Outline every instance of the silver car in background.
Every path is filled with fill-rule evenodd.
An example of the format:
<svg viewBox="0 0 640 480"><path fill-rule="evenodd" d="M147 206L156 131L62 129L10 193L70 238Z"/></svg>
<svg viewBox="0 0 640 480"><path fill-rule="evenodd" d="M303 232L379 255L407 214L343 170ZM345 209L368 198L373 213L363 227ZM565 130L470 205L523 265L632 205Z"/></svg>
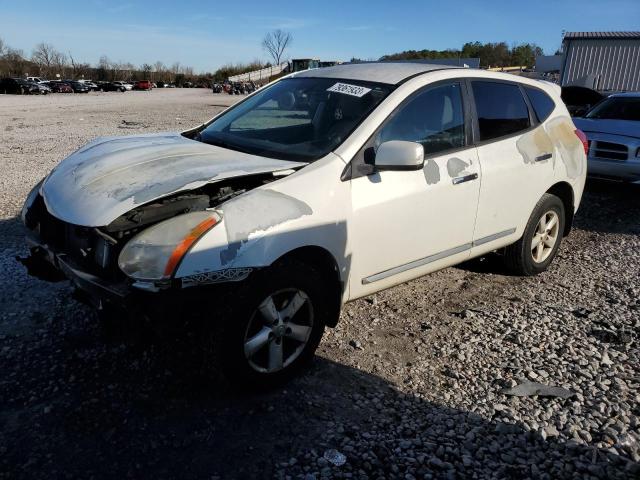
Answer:
<svg viewBox="0 0 640 480"><path fill-rule="evenodd" d="M588 157L588 175L609 178L633 182L640 182L640 92L613 94L602 101L589 110L583 118L573 118L575 125L586 134L590 145Z"/></svg>

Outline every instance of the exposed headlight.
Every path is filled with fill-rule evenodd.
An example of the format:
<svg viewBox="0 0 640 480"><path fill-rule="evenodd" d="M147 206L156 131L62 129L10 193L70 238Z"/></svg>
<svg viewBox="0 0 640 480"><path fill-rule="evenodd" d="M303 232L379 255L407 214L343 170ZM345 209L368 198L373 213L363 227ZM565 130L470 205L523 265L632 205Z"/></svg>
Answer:
<svg viewBox="0 0 640 480"><path fill-rule="evenodd" d="M181 215L157 224L143 231L130 240L121 251L118 262L120 269L128 276L136 280L165 280L171 278L183 257L200 237L220 222L221 218L218 213L211 211L200 211Z"/></svg>

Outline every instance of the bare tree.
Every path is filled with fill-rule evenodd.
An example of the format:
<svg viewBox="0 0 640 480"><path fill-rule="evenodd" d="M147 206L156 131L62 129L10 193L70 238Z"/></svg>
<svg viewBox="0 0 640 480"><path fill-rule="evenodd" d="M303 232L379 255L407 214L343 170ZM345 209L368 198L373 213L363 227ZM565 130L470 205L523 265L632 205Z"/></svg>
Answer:
<svg viewBox="0 0 640 480"><path fill-rule="evenodd" d="M166 68L163 62L159 61L156 61L154 65L155 74L153 78L157 81L163 81L164 83L165 78L165 74Z"/></svg>
<svg viewBox="0 0 640 480"><path fill-rule="evenodd" d="M67 77L67 70L68 64L66 55L62 52L54 51L52 58L52 68L64 78Z"/></svg>
<svg viewBox="0 0 640 480"><path fill-rule="evenodd" d="M264 38L262 42L262 46L273 59L276 65L280 64L285 49L289 47L292 42L292 38L291 34L280 29L268 33Z"/></svg>
<svg viewBox="0 0 640 480"><path fill-rule="evenodd" d="M85 62L81 62L70 52L66 54L55 49L53 45L43 42L36 45L29 58L25 57L24 52L11 47L0 37L0 78L8 76L24 76L28 71L32 75L38 74L34 68L38 68L41 76L55 77L57 73L61 78L92 78L96 80L124 80L129 81L140 78L157 81L168 82L189 80L194 81L208 81L210 74L195 73L193 67L175 62L170 68L162 62L157 60L154 64L143 63L139 68L129 62L120 61L116 62L112 61L105 55L101 56L95 66Z"/></svg>
<svg viewBox="0 0 640 480"><path fill-rule="evenodd" d="M31 59L38 67L41 75L45 76L49 76L54 65L54 61L59 52L57 52L53 45L42 42L37 45L36 46L32 53Z"/></svg>
<svg viewBox="0 0 640 480"><path fill-rule="evenodd" d="M144 63L140 68L143 74L143 79L145 79L145 80L149 79L151 71L153 70L153 68L150 64Z"/></svg>
<svg viewBox="0 0 640 480"><path fill-rule="evenodd" d="M70 54L68 54L72 70L72 76L75 80L78 77L79 73L79 66L78 64L73 57L71 52L68 53Z"/></svg>
<svg viewBox="0 0 640 480"><path fill-rule="evenodd" d="M18 49L14 49L9 47L3 57L9 71L9 76L14 75L18 76L23 75L26 64L23 51Z"/></svg>
<svg viewBox="0 0 640 480"><path fill-rule="evenodd" d="M136 68L131 62L121 62L119 68L121 72L121 76L124 78L122 79L128 82L131 81L133 73Z"/></svg>
<svg viewBox="0 0 640 480"><path fill-rule="evenodd" d="M87 63L77 62L70 51L68 55L72 70L72 76L74 79L83 78L87 75L89 75L91 71L91 66Z"/></svg>
<svg viewBox="0 0 640 480"><path fill-rule="evenodd" d="M111 79L114 80L121 80L120 78L121 74L122 66L121 68L122 63L121 61L115 62L115 61L110 63Z"/></svg>
<svg viewBox="0 0 640 480"><path fill-rule="evenodd" d="M7 46L3 39L0 36L0 76L4 77L5 76L5 72L7 68L6 62L4 60L5 55L7 51Z"/></svg>
<svg viewBox="0 0 640 480"><path fill-rule="evenodd" d="M101 80L108 80L108 74L110 63L109 59L106 55L102 55L99 59L96 70L97 78Z"/></svg>

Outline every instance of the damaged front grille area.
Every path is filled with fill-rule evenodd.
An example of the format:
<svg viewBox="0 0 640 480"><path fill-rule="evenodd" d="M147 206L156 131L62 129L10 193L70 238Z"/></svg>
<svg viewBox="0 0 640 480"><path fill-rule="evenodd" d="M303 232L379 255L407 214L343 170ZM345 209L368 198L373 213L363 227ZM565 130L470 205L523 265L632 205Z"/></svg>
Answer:
<svg viewBox="0 0 640 480"><path fill-rule="evenodd" d="M57 253L64 253L76 265L89 273L111 280L120 280L124 277L117 267L117 256L124 243L104 233L96 228L79 226L64 222L51 215L46 208L43 198L39 194L28 212L25 220L26 226L36 234L39 242Z"/></svg>
<svg viewBox="0 0 640 480"><path fill-rule="evenodd" d="M39 194L29 211L25 222L28 228L36 234L38 241L58 254L62 253L78 267L86 272L108 280L120 281L126 278L118 266L118 257L125 244L138 233L150 226L172 217L185 213L204 210L210 207L211 198L207 195L181 195L137 208L118 218L106 227L85 227L63 222L49 213L42 198Z"/></svg>

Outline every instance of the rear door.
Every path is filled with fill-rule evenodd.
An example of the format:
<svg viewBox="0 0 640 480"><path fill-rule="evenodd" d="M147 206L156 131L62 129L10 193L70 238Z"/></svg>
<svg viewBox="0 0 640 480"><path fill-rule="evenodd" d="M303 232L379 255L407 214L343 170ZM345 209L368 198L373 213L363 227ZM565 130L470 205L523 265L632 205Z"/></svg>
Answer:
<svg viewBox="0 0 640 480"><path fill-rule="evenodd" d="M475 107L475 133L477 140L479 161L482 171L482 176L472 255L477 255L511 243L520 236L535 205L553 179L554 151L553 144L532 110L523 89L516 83L487 79L471 79L470 83Z"/></svg>

